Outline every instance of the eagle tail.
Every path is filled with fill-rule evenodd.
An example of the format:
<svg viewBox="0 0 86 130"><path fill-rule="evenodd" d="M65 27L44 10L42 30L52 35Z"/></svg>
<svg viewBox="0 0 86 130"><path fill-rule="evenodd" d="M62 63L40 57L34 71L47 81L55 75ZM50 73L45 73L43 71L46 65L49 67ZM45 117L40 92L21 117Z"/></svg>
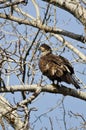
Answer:
<svg viewBox="0 0 86 130"><path fill-rule="evenodd" d="M74 85L76 88L76 89L80 89L81 87L78 85L80 84L78 79L77 78L74 74L72 75L69 74L69 73L64 77L64 81L65 81L70 84L70 83Z"/></svg>
<svg viewBox="0 0 86 130"><path fill-rule="evenodd" d="M72 75L72 84L77 88L75 89L80 89L79 82L76 78L75 75Z"/></svg>

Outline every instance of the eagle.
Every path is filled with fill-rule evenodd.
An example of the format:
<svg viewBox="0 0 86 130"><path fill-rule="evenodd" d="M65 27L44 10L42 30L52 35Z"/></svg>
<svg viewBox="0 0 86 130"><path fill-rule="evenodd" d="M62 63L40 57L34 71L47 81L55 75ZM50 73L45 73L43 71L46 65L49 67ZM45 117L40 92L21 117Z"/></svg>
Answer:
<svg viewBox="0 0 86 130"><path fill-rule="evenodd" d="M39 61L39 69L41 70L42 74L48 77L53 83L54 85L56 80L57 82L57 84L63 82L61 81L68 83L68 84L72 84L77 88L75 89L80 89L80 87L78 81L77 81L74 73L74 69L69 61L65 58L60 55L54 55L52 52L52 50L50 46L46 44L42 44L39 48L40 52L41 50L41 55Z"/></svg>

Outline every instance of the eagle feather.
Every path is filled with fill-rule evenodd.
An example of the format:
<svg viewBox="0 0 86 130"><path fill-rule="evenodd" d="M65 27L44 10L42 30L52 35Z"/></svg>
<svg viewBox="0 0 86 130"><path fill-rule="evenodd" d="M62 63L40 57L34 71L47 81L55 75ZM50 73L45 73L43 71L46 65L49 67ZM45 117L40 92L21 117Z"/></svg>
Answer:
<svg viewBox="0 0 86 130"><path fill-rule="evenodd" d="M47 76L49 79L53 81L53 84L56 79L58 83L59 82L63 81L69 84L73 84L76 88L80 88L80 86L79 86L77 81L75 80L74 75L74 70L70 62L65 58L61 56L52 54L52 51L50 47L46 44L42 44L39 49L40 51L41 49L42 54L39 61L39 67L43 75Z"/></svg>

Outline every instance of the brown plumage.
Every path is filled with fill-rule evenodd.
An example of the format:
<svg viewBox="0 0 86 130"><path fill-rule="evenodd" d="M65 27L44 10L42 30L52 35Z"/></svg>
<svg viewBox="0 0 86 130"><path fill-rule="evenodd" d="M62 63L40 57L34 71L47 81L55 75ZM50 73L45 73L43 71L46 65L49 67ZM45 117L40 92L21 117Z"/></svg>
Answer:
<svg viewBox="0 0 86 130"><path fill-rule="evenodd" d="M78 85L78 83L75 78L74 71L74 70L70 62L65 58L61 56L52 54L52 51L50 47L46 44L42 44L39 48L39 51L40 49L42 54L39 61L39 67L43 75L47 76L54 84L55 79L58 83L59 82L63 81L69 84L73 84L77 89L81 87Z"/></svg>

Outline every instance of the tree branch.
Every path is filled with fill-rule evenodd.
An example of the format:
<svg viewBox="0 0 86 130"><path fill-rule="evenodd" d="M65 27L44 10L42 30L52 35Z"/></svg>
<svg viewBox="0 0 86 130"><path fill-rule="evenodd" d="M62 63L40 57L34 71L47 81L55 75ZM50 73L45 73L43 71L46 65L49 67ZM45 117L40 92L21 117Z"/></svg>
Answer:
<svg viewBox="0 0 86 130"><path fill-rule="evenodd" d="M19 115L18 115L16 111L14 111L13 106L10 104L9 103L6 99L1 96L0 97L0 119L2 117L3 118L16 130L21 130L19 129L23 130L27 130L27 128L23 129L24 123L25 122L21 121L21 119ZM13 111L12 112L12 110L13 110ZM10 113L9 114L9 112L10 112Z"/></svg>
<svg viewBox="0 0 86 130"><path fill-rule="evenodd" d="M18 18L12 15L8 15L3 13L0 13L0 17L6 19L14 21L20 24L23 24L32 26L36 28L40 28L38 29L45 31L47 33L51 32L50 33L60 34L74 39L78 41L80 41L84 43L86 42L86 37L85 37L82 35L75 34L68 31L64 30L57 28L59 29L52 27L48 26L44 24L42 24L42 22L38 20L33 21L35 20L31 21L33 20L30 21L25 19L27 18L24 19L20 18Z"/></svg>
<svg viewBox="0 0 86 130"><path fill-rule="evenodd" d="M0 5L0 9L6 8L12 6L17 5L21 3L24 3L25 0L19 0L17 1L6 3L5 2L6 2L8 1L2 2L4 3L5 3L5 4L1 6Z"/></svg>
<svg viewBox="0 0 86 130"><path fill-rule="evenodd" d="M68 1L70 0L56 0L58 1L54 0L41 0L47 2L54 5L55 6L59 7L69 12L75 17L85 26L86 26L86 8L83 7L79 2L80 1L72 0Z"/></svg>
<svg viewBox="0 0 86 130"><path fill-rule="evenodd" d="M86 61L86 55L85 55L81 52L69 42L62 37L61 35L51 33L53 34L50 35L53 35L55 37L66 46L76 54L78 55L76 56L79 56L85 63Z"/></svg>
<svg viewBox="0 0 86 130"><path fill-rule="evenodd" d="M61 86L53 85L55 86L51 85L48 85L42 86L34 84L32 85L24 85L26 86L22 85L10 86L6 88L2 88L0 89L0 93L5 92L12 92L23 91L36 92L38 89L39 91L41 86L41 92L47 92L57 94L63 94L65 96L72 96L79 99L86 100L86 92L82 92L82 91L70 88L68 88L65 86L59 87Z"/></svg>

